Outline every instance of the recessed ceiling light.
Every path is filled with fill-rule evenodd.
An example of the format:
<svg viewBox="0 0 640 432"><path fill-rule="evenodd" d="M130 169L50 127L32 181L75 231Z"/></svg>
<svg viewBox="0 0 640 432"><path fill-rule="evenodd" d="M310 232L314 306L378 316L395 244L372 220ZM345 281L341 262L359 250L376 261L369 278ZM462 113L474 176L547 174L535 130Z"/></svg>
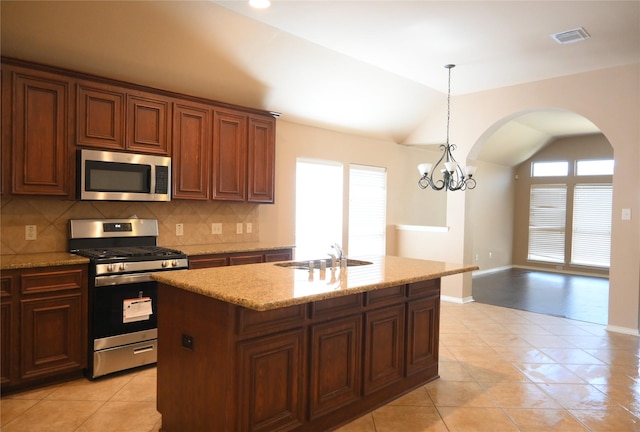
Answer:
<svg viewBox="0 0 640 432"><path fill-rule="evenodd" d="M564 44L573 43L585 40L591 37L582 26L578 28L574 29L550 35L554 40L560 44Z"/></svg>
<svg viewBox="0 0 640 432"><path fill-rule="evenodd" d="M259 9L264 9L270 7L271 3L270 0L249 0L249 4L253 7Z"/></svg>

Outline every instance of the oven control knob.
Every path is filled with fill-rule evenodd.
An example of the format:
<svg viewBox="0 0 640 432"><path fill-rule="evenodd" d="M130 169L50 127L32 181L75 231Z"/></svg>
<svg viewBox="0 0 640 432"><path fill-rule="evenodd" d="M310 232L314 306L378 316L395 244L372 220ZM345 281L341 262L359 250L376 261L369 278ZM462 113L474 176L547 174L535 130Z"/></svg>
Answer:
<svg viewBox="0 0 640 432"><path fill-rule="evenodd" d="M173 267L177 267L178 265L177 259L176 261L175 259L171 261L173 262L171 263Z"/></svg>
<svg viewBox="0 0 640 432"><path fill-rule="evenodd" d="M165 268L168 266L168 262L166 261L162 261L161 265L164 269Z"/></svg>
<svg viewBox="0 0 640 432"><path fill-rule="evenodd" d="M126 263L120 263L119 268L120 271L125 271L126 269Z"/></svg>
<svg viewBox="0 0 640 432"><path fill-rule="evenodd" d="M113 264L107 264L107 271L109 272L113 272L115 268L115 265Z"/></svg>

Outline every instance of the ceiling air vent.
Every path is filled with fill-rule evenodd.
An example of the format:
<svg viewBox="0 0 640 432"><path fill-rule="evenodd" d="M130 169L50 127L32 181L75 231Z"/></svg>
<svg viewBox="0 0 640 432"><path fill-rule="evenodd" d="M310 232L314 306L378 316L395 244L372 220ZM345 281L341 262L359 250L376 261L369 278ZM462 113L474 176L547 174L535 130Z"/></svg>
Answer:
<svg viewBox="0 0 640 432"><path fill-rule="evenodd" d="M585 40L589 38L590 36L583 27L578 28L554 34L550 35L554 40L560 44L564 44L573 43Z"/></svg>

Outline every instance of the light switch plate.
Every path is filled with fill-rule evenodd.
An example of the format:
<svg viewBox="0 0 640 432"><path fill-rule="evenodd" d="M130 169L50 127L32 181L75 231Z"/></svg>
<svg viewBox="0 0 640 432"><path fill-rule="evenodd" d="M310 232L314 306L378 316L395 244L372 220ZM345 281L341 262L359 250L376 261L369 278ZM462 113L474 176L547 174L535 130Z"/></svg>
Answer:
<svg viewBox="0 0 640 432"><path fill-rule="evenodd" d="M220 223L212 223L212 230L212 234L217 235L222 234L222 224Z"/></svg>
<svg viewBox="0 0 640 432"><path fill-rule="evenodd" d="M184 233L183 228L183 224L179 223L177 224L176 225L176 236L182 236Z"/></svg>
<svg viewBox="0 0 640 432"><path fill-rule="evenodd" d="M248 234L252 233L252 223L247 223L246 226L246 233Z"/></svg>
<svg viewBox="0 0 640 432"><path fill-rule="evenodd" d="M25 240L29 241L36 240L37 238L37 226L35 225L25 225Z"/></svg>
<svg viewBox="0 0 640 432"><path fill-rule="evenodd" d="M243 232L243 224L241 223L237 223L236 226L236 234L242 234Z"/></svg>
<svg viewBox="0 0 640 432"><path fill-rule="evenodd" d="M631 220L631 209L629 208L623 208L622 211L622 220Z"/></svg>

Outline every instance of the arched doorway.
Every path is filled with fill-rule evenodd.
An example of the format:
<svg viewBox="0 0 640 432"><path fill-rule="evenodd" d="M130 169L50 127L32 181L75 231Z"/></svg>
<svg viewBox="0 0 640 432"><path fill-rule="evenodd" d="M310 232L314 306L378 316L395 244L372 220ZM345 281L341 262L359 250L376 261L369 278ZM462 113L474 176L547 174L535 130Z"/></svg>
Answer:
<svg viewBox="0 0 640 432"><path fill-rule="evenodd" d="M573 167L578 159L613 159L613 148L594 123L576 113L555 109L541 109L517 113L496 123L486 131L470 152L469 158L478 166L479 187L467 196L467 225L472 229L472 259L480 268L477 279L488 273L500 272L503 282L515 268L519 269L517 283L521 284L522 291L514 291L511 296L501 292L499 305L523 309L534 307L533 311L589 321L585 314L570 313L571 308L587 311L589 307L574 308L576 303L597 304L598 308L591 314L593 323L607 324L608 286L608 269L573 264L571 257L571 217L573 194L576 183L595 182L593 178L573 178ZM529 177L532 160L567 160L571 167L571 180L559 178L552 179L551 183L567 183L569 201L567 219L567 258L559 262L545 262L527 255L531 184L538 184ZM541 286L550 287L557 286L557 291L542 297L547 299L554 296L562 298L548 304L531 304L531 293L540 294L542 290L526 292L533 270L548 272L556 278L539 279ZM601 294L590 299L571 297L571 292L587 295L591 288L585 288L581 293L579 286L590 286L590 279L578 280L566 275L596 276L599 287L594 289ZM472 294L477 302L488 298L473 286L481 284L472 284ZM596 181L613 182L611 176ZM563 300L568 308L561 309ZM602 293L602 281L606 284Z"/></svg>

